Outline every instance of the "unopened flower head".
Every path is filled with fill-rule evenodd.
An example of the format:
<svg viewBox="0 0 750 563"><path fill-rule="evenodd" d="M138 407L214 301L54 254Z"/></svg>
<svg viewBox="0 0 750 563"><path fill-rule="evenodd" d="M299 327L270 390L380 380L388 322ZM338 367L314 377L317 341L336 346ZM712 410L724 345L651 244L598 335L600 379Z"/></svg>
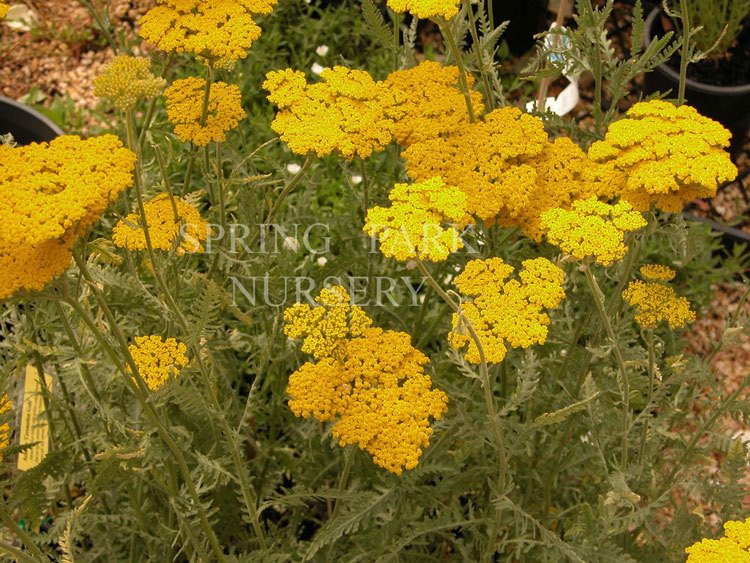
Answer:
<svg viewBox="0 0 750 563"><path fill-rule="evenodd" d="M221 142L225 141L227 132L236 127L245 116L241 103L241 91L237 85L218 82L211 84L205 121L201 124L203 113L206 82L203 78L191 77L175 81L165 92L167 115L174 127L176 136L183 142L191 142L197 146L207 146L211 141Z"/></svg>
<svg viewBox="0 0 750 563"><path fill-rule="evenodd" d="M387 0L388 7L398 13L408 12L417 18L423 19L436 18L441 18L448 20L455 16L458 12L460 4L460 0Z"/></svg>
<svg viewBox="0 0 750 563"><path fill-rule="evenodd" d="M136 157L112 134L84 140L76 136L61 136L51 142L13 148L7 145L0 145L0 221L4 225L0 237L0 299L6 299L20 290L38 291L69 267L71 260L71 248L76 238L86 232L100 217L110 203L116 200L121 191L131 185Z"/></svg>
<svg viewBox="0 0 750 563"><path fill-rule="evenodd" d="M150 59L125 55L118 55L104 67L104 72L94 79L94 95L112 101L117 109L126 111L134 107L137 101L158 96L166 85L166 80L153 75L150 68L151 64Z"/></svg>
<svg viewBox="0 0 750 563"><path fill-rule="evenodd" d="M621 196L639 210L646 211L652 206L665 211L679 212L685 202L695 199L713 197L719 184L736 178L737 171L725 149L729 146L730 132L719 123L701 115L693 108L687 105L677 107L668 102L656 100L636 104L627 112L627 117L611 125L604 140L595 142L589 150L590 157L597 161L611 164L619 171L626 173L626 182Z"/></svg>
<svg viewBox="0 0 750 563"><path fill-rule="evenodd" d="M173 198L168 194L160 194L144 204L146 220L153 249L168 251L174 250L179 254L203 252L202 242L206 240L210 230L209 224L205 222L194 207L180 198ZM112 237L115 246L141 252L148 248L140 214L130 214L115 225Z"/></svg>
<svg viewBox="0 0 750 563"><path fill-rule="evenodd" d="M687 563L750 563L750 517L742 521L727 521L724 525L724 536L717 540L711 539L703 539L684 550L688 554Z"/></svg>
<svg viewBox="0 0 750 563"><path fill-rule="evenodd" d="M347 159L369 156L372 152L382 150L392 139L396 120L402 115L399 98L382 82L376 81L367 72L338 66L321 71L322 82L308 84L303 73L289 69L267 73L263 87L270 92L268 99L280 109L272 124L272 128L295 154L306 155L313 153L322 156L337 153Z"/></svg>
<svg viewBox="0 0 750 563"><path fill-rule="evenodd" d="M459 232L452 224L458 222L465 216L466 196L461 190L444 184L440 178L434 178L423 182L414 184L396 184L389 194L389 198L392 203L391 207L374 207L368 210L364 230L369 236L378 238L380 242L380 249L384 256L403 261L415 258L432 261L446 260L450 253L458 250L464 246Z"/></svg>
<svg viewBox="0 0 750 563"><path fill-rule="evenodd" d="M135 337L132 345L128 348L139 373L149 389L153 391L162 387L172 377L177 377L188 362L186 345L173 338L165 338L157 335Z"/></svg>
<svg viewBox="0 0 750 563"><path fill-rule="evenodd" d="M606 267L625 256L627 250L624 240L625 233L640 229L648 224L640 213L634 210L628 202L621 201L614 205L601 202L594 197L588 199L575 201L570 210L555 208L542 213L541 227L548 241L578 260L590 259Z"/></svg>
<svg viewBox="0 0 750 563"><path fill-rule="evenodd" d="M217 67L229 67L237 60L247 57L247 50L260 35L261 31L254 19L256 15L270 13L277 0L157 0L157 5L149 10L139 21L141 37L154 44L164 51L181 53L188 52L206 59Z"/></svg>
<svg viewBox="0 0 750 563"><path fill-rule="evenodd" d="M523 262L517 278L511 278L514 268L497 257L484 260L473 260L468 262L462 273L455 279L454 284L468 299L461 304L461 315L453 314L453 327L448 339L457 350L467 347L465 357L470 363L479 364L481 360L479 350L466 325L467 321L479 337L487 363L500 363L505 357L508 347L527 348L535 344L543 344L546 340L550 319L545 309L556 308L564 298L564 274L561 269L545 258L530 259Z"/></svg>
<svg viewBox="0 0 750 563"><path fill-rule="evenodd" d="M636 308L635 320L643 328L656 328L660 322L666 321L671 328L680 328L695 320L696 316L689 302L686 298L677 295L674 289L666 283L675 277L675 271L665 266L653 265L646 265L641 268L641 273L648 281L635 280L630 283L623 292L623 300Z"/></svg>

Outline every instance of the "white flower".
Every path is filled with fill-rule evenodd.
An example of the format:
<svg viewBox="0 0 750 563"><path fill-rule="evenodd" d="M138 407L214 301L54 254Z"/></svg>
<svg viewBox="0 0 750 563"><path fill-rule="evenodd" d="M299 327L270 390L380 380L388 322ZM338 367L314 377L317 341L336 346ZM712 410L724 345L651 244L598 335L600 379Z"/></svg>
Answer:
<svg viewBox="0 0 750 563"><path fill-rule="evenodd" d="M317 258L316 262L318 266L322 267L326 265L328 261L328 260L325 256L321 256Z"/></svg>
<svg viewBox="0 0 750 563"><path fill-rule="evenodd" d="M295 163L291 163L286 166L288 173L294 174L298 173L300 171L301 167L299 164Z"/></svg>
<svg viewBox="0 0 750 563"><path fill-rule="evenodd" d="M351 180L352 184L356 185L360 184L363 180L362 176L360 175L353 175L351 178Z"/></svg>
<svg viewBox="0 0 750 563"><path fill-rule="evenodd" d="M283 245L285 249L291 250L295 252L299 250L300 246L299 242L295 237L288 236L284 238Z"/></svg>
<svg viewBox="0 0 750 563"><path fill-rule="evenodd" d="M316 54L321 57L325 57L329 51L329 47L326 45L319 45L316 50Z"/></svg>
<svg viewBox="0 0 750 563"><path fill-rule="evenodd" d="M324 67L316 62L315 64L314 62L311 68L313 73L317 75L319 75L324 71L326 67Z"/></svg>

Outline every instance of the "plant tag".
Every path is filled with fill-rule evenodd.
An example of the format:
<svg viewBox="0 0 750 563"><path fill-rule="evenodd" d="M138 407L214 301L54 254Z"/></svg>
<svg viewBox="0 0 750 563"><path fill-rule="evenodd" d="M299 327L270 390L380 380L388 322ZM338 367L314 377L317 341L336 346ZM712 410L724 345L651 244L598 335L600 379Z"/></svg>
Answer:
<svg viewBox="0 0 750 563"><path fill-rule="evenodd" d="M49 451L49 432L48 423L45 413L45 407L41 391L41 377L38 370L29 364L26 368L25 377L23 399L21 410L20 444L35 444L31 447L19 453L17 466L19 470L27 470L36 466L42 461ZM49 389L51 385L51 377L45 374L44 377L46 388Z"/></svg>

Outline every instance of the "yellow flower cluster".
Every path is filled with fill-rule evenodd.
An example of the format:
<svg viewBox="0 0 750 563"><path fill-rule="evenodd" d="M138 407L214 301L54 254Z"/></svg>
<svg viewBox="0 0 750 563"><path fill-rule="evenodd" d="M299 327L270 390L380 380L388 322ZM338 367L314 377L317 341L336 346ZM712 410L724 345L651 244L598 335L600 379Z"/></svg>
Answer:
<svg viewBox="0 0 750 563"><path fill-rule="evenodd" d="M165 79L154 76L151 72L151 60L144 57L136 57L125 55L118 55L103 68L103 73L94 79L94 95L111 100L117 109L126 111L134 107L138 99L152 98L158 96L166 84Z"/></svg>
<svg viewBox="0 0 750 563"><path fill-rule="evenodd" d="M453 226L443 227L444 223L460 221L466 214L466 197L461 190L444 184L440 178L434 178L417 184L396 184L389 194L389 198L392 203L391 207L374 207L368 210L364 230L369 236L379 238L382 255L402 261L415 258L433 261L443 261L452 253L463 247L463 242L457 229Z"/></svg>
<svg viewBox="0 0 750 563"><path fill-rule="evenodd" d="M432 380L423 370L429 359L412 346L409 334L369 327L372 322L361 309L347 305L349 313L357 309L360 327L355 330L347 319L338 319L339 329L332 334L335 344L324 348L315 347L317 363L307 362L290 376L287 392L290 396L289 406L296 416L312 417L322 422L336 420L331 432L341 446L355 444L372 455L374 463L398 475L405 469L413 469L418 463L423 448L428 446L431 434L430 417L438 421L447 409L447 395L439 389L432 389ZM306 320L310 325L302 330L303 318L296 312L290 316L294 326L291 334L310 334L319 328L311 315ZM320 301L328 301L331 295L345 296L346 289L336 286ZM320 309L325 309L324 318L330 316L330 307L325 305Z"/></svg>
<svg viewBox="0 0 750 563"><path fill-rule="evenodd" d="M0 236L0 299L6 299L20 290L40 290L55 277L63 273L71 263L71 248L76 237L85 233L92 224L97 221L110 203L116 200L121 191L131 185L136 157L112 134L86 140L73 136L61 136L51 142L15 148L0 144L0 222L3 226Z"/></svg>
<svg viewBox="0 0 750 563"><path fill-rule="evenodd" d="M341 285L322 290L316 300L317 306L313 307L304 303L296 303L284 311L285 324L284 332L287 337L294 339L303 338L302 351L318 359L329 357L339 359L343 356L346 340L352 337L362 336L371 325L372 321L361 308L351 305L349 293Z"/></svg>
<svg viewBox="0 0 750 563"><path fill-rule="evenodd" d="M384 83L373 79L367 72L336 66L321 73L322 83L307 84L304 73L289 69L269 72L262 87L271 93L267 98L280 109L272 123L272 128L295 154L305 155L312 152L321 157L336 152L348 159L358 156L364 158L373 152L382 150L393 138L396 120L403 114L397 94Z"/></svg>
<svg viewBox="0 0 750 563"><path fill-rule="evenodd" d="M173 338L163 338L157 335L134 337L135 344L129 346L129 351L140 374L150 391L156 390L166 384L170 377L176 377L184 367L188 364L187 351L186 345Z"/></svg>
<svg viewBox="0 0 750 563"><path fill-rule="evenodd" d="M403 102L402 108L404 115L395 122L395 140L405 148L416 142L420 142L437 137L446 136L459 132L470 120L463 94L458 85L459 71L456 66L444 66L437 62L427 60L412 68L393 72L386 78L385 83ZM484 109L481 93L471 89L472 104L475 115L483 115ZM474 85L474 77L468 73L466 77L470 88Z"/></svg>
<svg viewBox="0 0 750 563"><path fill-rule="evenodd" d="M0 461L4 460L3 459L2 451L10 445L10 426L8 422L2 422L0 425ZM0 416L1 416L11 409L12 405L6 393L0 399ZM0 10L2 6L0 5Z"/></svg>
<svg viewBox="0 0 750 563"><path fill-rule="evenodd" d="M141 37L154 44L164 51L181 53L188 52L207 59L217 66L226 68L231 66L235 61L246 57L248 48L261 35L261 30L254 21L254 15L271 13L276 0L157 0L157 4L139 19Z"/></svg>
<svg viewBox="0 0 750 563"><path fill-rule="evenodd" d="M623 292L623 299L637 309L635 319L638 324L645 328L654 328L662 321L666 321L671 328L680 328L695 320L696 316L687 299L677 295L673 288L666 283L675 277L675 271L665 266L657 265L645 265L640 270L642 275L648 280L654 280L645 282L638 280L631 282Z"/></svg>
<svg viewBox="0 0 750 563"><path fill-rule="evenodd" d="M146 220L153 249L169 251L175 249L178 254L201 252L205 249L200 242L206 240L210 228L193 206L179 198L172 198L166 193L157 196L144 204ZM139 214L130 214L115 225L112 238L115 246L137 251L147 249L146 239Z"/></svg>
<svg viewBox="0 0 750 563"><path fill-rule="evenodd" d="M206 146L212 141L223 142L228 131L236 127L245 116L241 101L241 91L237 85L218 82L211 83L206 117L203 126L200 122L202 118L206 83L205 78L189 77L174 82L165 92L167 113L169 120L174 126L177 137L184 142L190 141L197 146Z"/></svg>
<svg viewBox="0 0 750 563"><path fill-rule="evenodd" d="M512 107L507 107L491 111L483 121L458 124L451 136L433 137L411 145L402 153L408 175L416 181L422 181L439 175L447 184L458 187L467 195L467 211L485 221L494 221L502 213L510 217L519 216L520 210L532 205L537 182L536 161L549 142L541 120Z"/></svg>
<svg viewBox="0 0 750 563"><path fill-rule="evenodd" d="M708 539L703 539L684 550L688 554L687 563L750 563L750 517L744 521L729 521L724 524L725 535L718 540Z"/></svg>
<svg viewBox="0 0 750 563"><path fill-rule="evenodd" d="M595 198L574 201L571 210L555 208L542 213L541 227L549 242L557 246L566 253L580 260L590 258L601 265L608 266L623 257L627 251L624 241L624 234L644 227L647 223L641 214L633 209L629 203L621 201L613 206L599 201Z"/></svg>
<svg viewBox="0 0 750 563"><path fill-rule="evenodd" d="M544 257L524 261L517 279L509 279L515 269L500 258L495 258L470 261L454 282L457 288L471 299L461 304L462 316L453 314L453 329L449 335L449 342L458 349L468 346L464 359L475 364L480 364L479 351L466 326L464 316L478 336L488 363L500 363L505 357L508 347L527 348L535 344L543 344L546 340L550 319L545 309L557 307L564 298L564 272Z"/></svg>
<svg viewBox="0 0 750 563"><path fill-rule="evenodd" d="M8 13L10 6L4 2L0 1L0 19L2 19L6 17Z"/></svg>
<svg viewBox="0 0 750 563"><path fill-rule="evenodd" d="M387 6L394 11L398 13L410 12L414 16L421 19L440 17L449 20L459 12L460 0L387 0Z"/></svg>
<svg viewBox="0 0 750 563"><path fill-rule="evenodd" d="M717 122L700 115L694 108L685 105L677 107L665 101L657 100L635 104L627 113L627 117L611 125L604 140L595 142L589 150L589 156L596 161L610 163L617 169L627 174L626 183L621 195L638 210L645 211L654 206L664 211L679 212L685 202L696 198L713 197L719 184L734 178L738 172L725 149L729 144L730 132Z"/></svg>

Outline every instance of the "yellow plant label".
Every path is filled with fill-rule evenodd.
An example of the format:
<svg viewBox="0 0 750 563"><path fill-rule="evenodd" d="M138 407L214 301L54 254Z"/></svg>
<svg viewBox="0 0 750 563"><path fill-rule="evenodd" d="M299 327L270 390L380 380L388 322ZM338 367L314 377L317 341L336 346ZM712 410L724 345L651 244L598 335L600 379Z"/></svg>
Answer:
<svg viewBox="0 0 750 563"><path fill-rule="evenodd" d="M18 454L18 470L28 470L39 464L49 451L49 432L48 423L45 413L45 407L41 391L41 375L35 367L30 365L26 367L23 400L21 414L20 445L35 444L30 448ZM46 389L50 389L51 379L46 373L44 377Z"/></svg>

